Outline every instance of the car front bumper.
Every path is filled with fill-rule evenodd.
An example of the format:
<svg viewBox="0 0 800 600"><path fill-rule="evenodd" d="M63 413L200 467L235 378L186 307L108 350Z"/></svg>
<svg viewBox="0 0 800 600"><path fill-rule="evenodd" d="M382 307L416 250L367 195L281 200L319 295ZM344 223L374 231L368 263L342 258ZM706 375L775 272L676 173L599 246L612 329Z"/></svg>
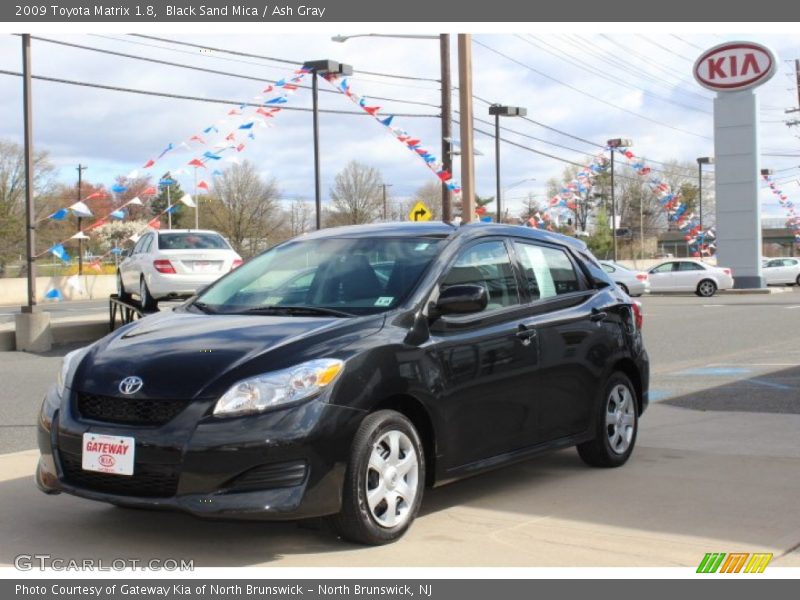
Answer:
<svg viewBox="0 0 800 600"><path fill-rule="evenodd" d="M214 401L198 401L161 427L134 427L86 420L77 415L74 396L61 403L52 388L44 403L38 426L38 439L41 455L36 474L36 484L46 493L64 493L125 506L178 510L202 517L283 520L317 517L338 512L341 506L341 491L352 439L364 412L332 405L321 399L311 400L299 405L251 416L220 419L205 416ZM136 441L133 476L114 475L85 471L81 468L82 436L86 432L133 437Z"/></svg>

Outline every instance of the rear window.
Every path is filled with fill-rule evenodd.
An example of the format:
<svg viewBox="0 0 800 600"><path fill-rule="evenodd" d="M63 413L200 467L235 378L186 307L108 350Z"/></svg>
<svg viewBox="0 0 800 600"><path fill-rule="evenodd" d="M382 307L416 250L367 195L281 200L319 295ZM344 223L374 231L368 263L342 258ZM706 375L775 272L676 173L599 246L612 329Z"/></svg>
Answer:
<svg viewBox="0 0 800 600"><path fill-rule="evenodd" d="M160 233L158 237L158 247L162 250L191 250L230 249L230 247L223 237L218 234L213 233L187 232L179 233Z"/></svg>

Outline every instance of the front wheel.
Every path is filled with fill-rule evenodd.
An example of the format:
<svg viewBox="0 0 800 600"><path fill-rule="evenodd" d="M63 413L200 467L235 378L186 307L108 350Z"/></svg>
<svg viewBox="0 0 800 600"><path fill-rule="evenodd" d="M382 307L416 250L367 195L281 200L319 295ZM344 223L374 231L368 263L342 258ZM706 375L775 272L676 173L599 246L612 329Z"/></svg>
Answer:
<svg viewBox="0 0 800 600"><path fill-rule="evenodd" d="M419 436L413 425L404 415L392 410L382 410L365 417L355 436L344 482L341 513L331 518L334 529L343 537L351 541L368 545L381 545L396 541L407 531L417 514L422 499L425 480L424 454Z"/></svg>
<svg viewBox="0 0 800 600"><path fill-rule="evenodd" d="M701 297L713 297L717 290L717 285L712 281L707 279L700 282L697 287L696 294Z"/></svg>
<svg viewBox="0 0 800 600"><path fill-rule="evenodd" d="M131 296L125 289L121 273L118 269L116 276L116 280L117 294L119 300L126 302L130 300Z"/></svg>
<svg viewBox="0 0 800 600"><path fill-rule="evenodd" d="M608 379L597 404L595 429L596 439L578 445L577 450L582 460L590 466L607 468L622 466L629 459L635 444L638 427L638 413L635 390L629 378L621 372L615 372Z"/></svg>

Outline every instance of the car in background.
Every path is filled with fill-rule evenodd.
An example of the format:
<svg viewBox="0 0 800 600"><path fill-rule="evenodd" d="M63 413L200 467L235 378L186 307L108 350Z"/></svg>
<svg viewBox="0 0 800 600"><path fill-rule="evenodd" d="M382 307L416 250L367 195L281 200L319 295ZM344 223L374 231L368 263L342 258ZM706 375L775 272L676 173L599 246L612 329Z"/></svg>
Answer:
<svg viewBox="0 0 800 600"><path fill-rule="evenodd" d="M794 285L800 285L800 259L787 257L788 258L776 258L770 259L763 265L762 272L767 285L785 284Z"/></svg>
<svg viewBox="0 0 800 600"><path fill-rule="evenodd" d="M158 300L188 298L220 277L242 264L242 259L233 249L227 240L217 232L205 230L149 230L136 243L129 255L120 263L117 273L117 292L120 299L129 300L132 294L138 296L144 311L156 310Z"/></svg>
<svg viewBox="0 0 800 600"><path fill-rule="evenodd" d="M616 263L609 261L599 261L602 268L621 289L630 296L637 297L649 292L650 286L647 273L643 271L635 271Z"/></svg>
<svg viewBox="0 0 800 600"><path fill-rule="evenodd" d="M204 517L279 520L328 517L334 529L347 540L374 545L392 542L404 535L419 511L425 488L467 477L552 450L576 446L581 459L592 467L614 468L624 465L634 450L640 416L648 406L649 360L643 343L641 307L614 285L582 242L563 235L517 226L484 223L459 226L429 223L386 223L325 229L294 238L263 252L180 306L140 319L66 355L56 384L48 391L37 426L41 456L35 481L45 493L65 493L128 507L178 510Z"/></svg>
<svg viewBox="0 0 800 600"><path fill-rule="evenodd" d="M669 292L693 292L702 297L711 297L719 290L732 289L734 282L731 269L710 265L698 260L684 259L668 261L652 267L648 273L650 285L650 291L654 293Z"/></svg>

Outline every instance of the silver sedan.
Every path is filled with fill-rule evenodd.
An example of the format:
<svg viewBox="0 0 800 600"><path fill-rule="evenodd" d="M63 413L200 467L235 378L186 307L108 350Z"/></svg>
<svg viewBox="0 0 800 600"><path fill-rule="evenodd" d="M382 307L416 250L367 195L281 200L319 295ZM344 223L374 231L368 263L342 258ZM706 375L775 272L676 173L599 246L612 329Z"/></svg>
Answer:
<svg viewBox="0 0 800 600"><path fill-rule="evenodd" d="M647 272L635 271L613 262L609 261L600 261L601 266L610 276L617 285L630 296L635 297L640 296L650 291L650 286Z"/></svg>

